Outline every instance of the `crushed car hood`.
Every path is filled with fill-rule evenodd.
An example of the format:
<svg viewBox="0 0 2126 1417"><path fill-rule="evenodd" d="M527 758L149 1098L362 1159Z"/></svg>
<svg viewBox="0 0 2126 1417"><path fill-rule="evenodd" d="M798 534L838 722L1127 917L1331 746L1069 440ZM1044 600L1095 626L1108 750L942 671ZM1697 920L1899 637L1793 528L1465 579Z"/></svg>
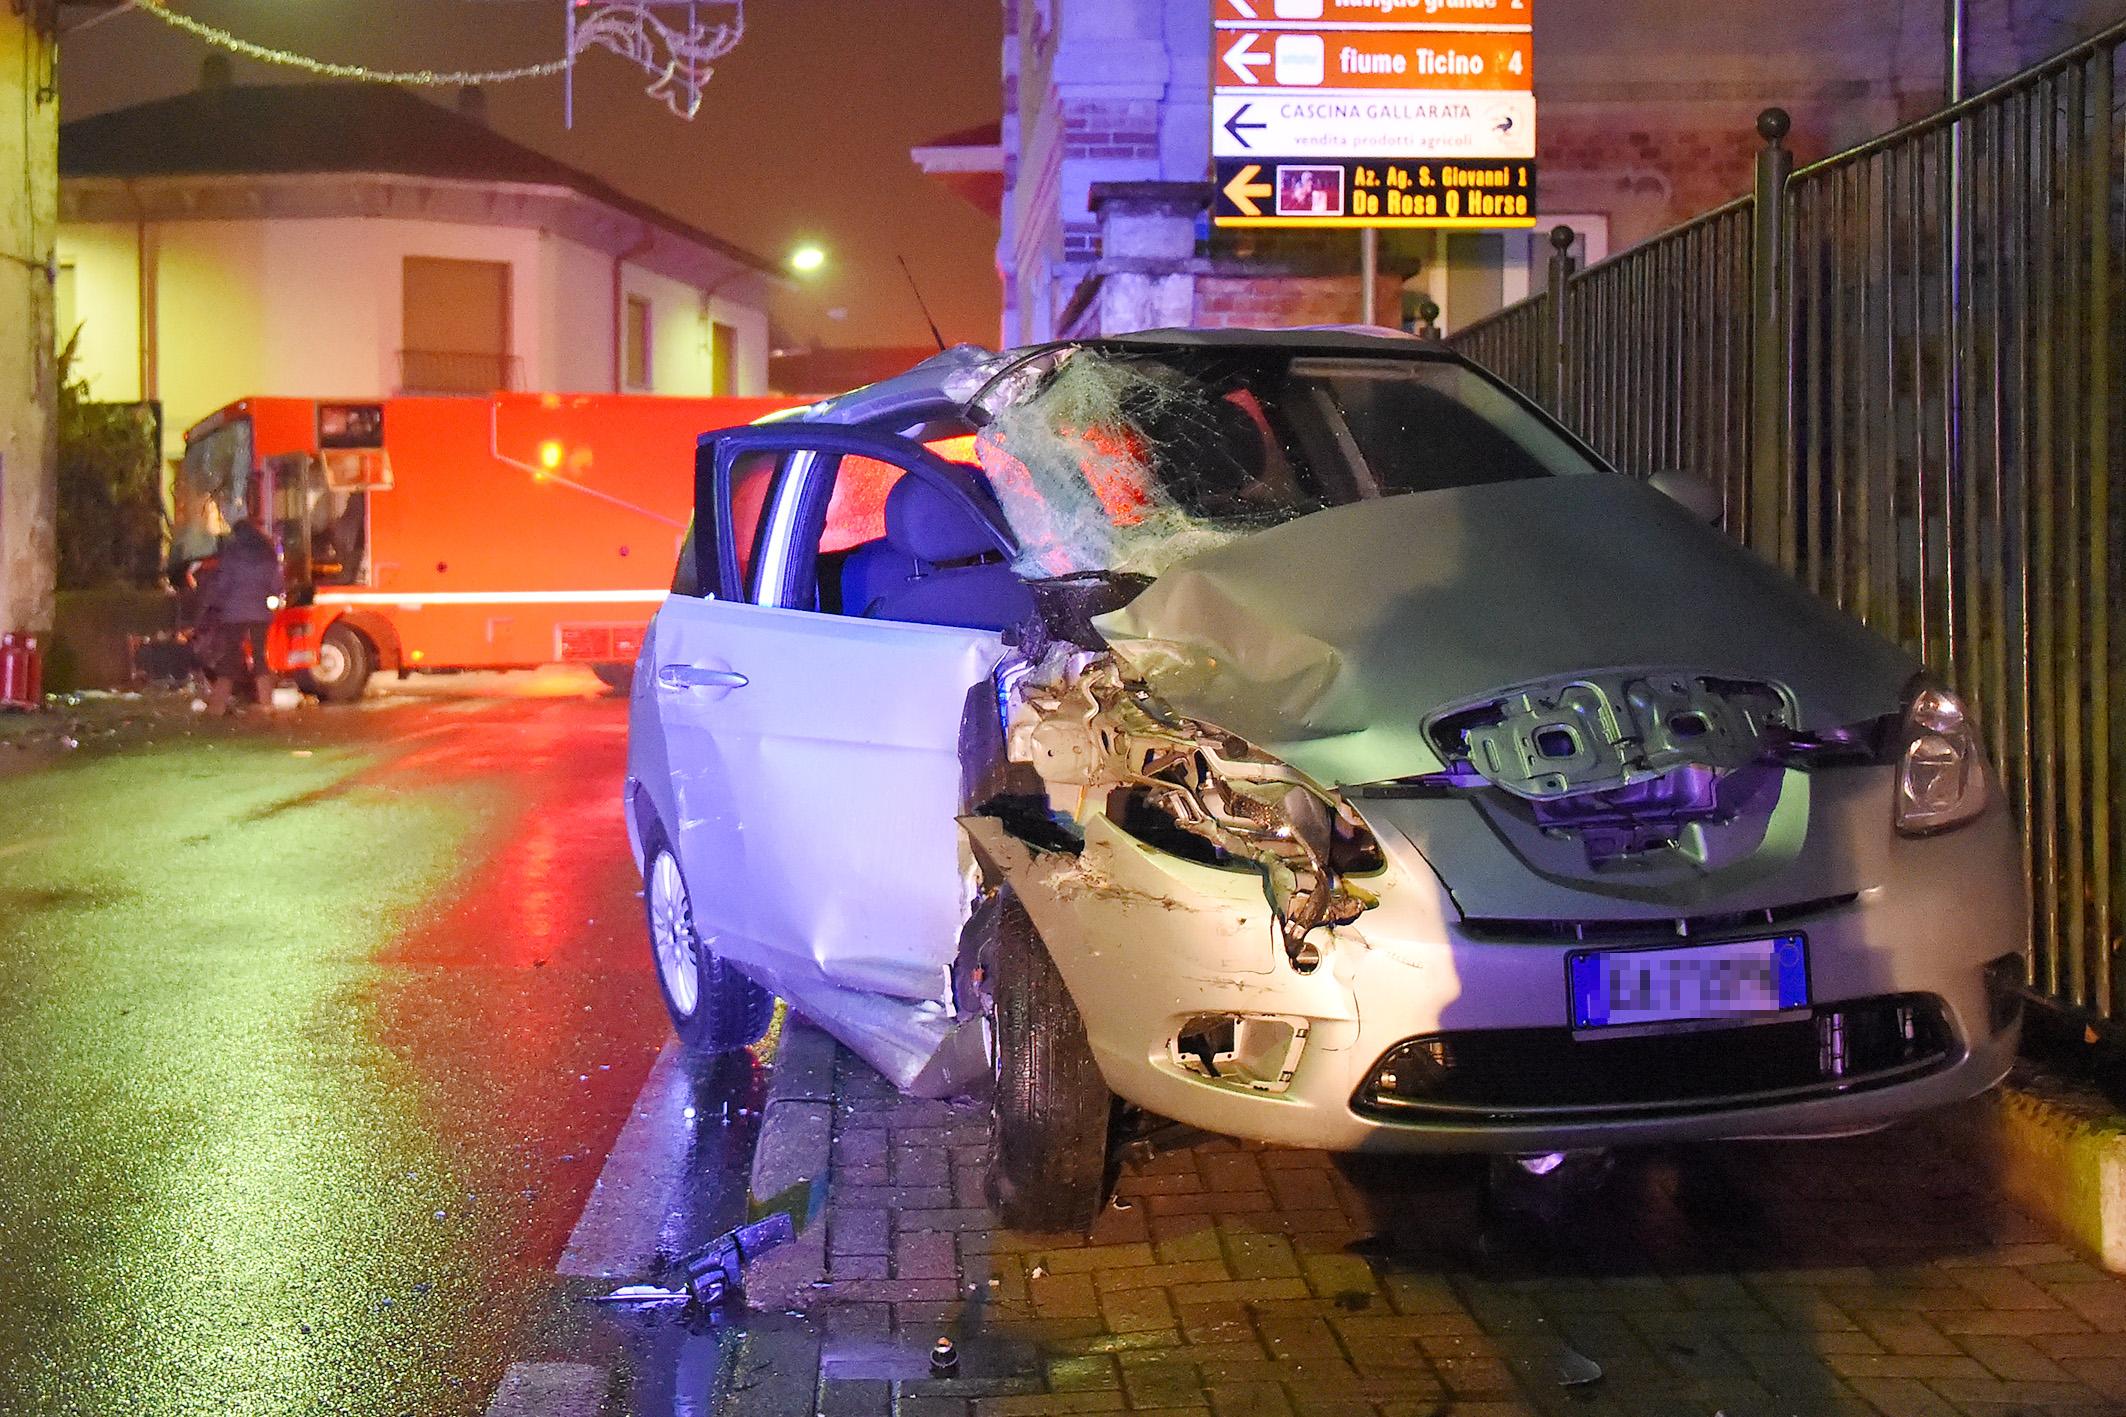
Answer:
<svg viewBox="0 0 2126 1417"><path fill-rule="evenodd" d="M1616 474L1543 478L1406 495L1326 509L1180 562L1128 605L1093 622L1125 667L1180 713L1238 734L1328 787L1387 781L1442 770L1423 723L1436 709L1558 674L1658 664L1784 685L1791 693L1805 732L1847 727L1897 712L1919 662L1704 525L1660 493Z"/></svg>

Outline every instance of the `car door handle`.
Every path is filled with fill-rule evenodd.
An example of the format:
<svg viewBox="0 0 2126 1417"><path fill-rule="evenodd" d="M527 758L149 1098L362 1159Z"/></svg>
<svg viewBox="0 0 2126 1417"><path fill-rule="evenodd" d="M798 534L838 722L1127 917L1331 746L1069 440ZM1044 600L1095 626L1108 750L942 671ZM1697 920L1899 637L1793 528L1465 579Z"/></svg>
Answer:
<svg viewBox="0 0 2126 1417"><path fill-rule="evenodd" d="M703 688L735 689L747 686L750 682L747 675L734 670L687 665L668 665L658 669L656 677L660 685L673 690Z"/></svg>

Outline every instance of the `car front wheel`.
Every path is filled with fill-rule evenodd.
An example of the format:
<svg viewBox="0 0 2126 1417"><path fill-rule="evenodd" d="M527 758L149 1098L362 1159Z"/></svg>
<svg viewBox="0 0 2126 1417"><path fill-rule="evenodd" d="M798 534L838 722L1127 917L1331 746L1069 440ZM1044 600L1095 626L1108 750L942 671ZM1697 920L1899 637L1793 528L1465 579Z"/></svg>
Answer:
<svg viewBox="0 0 2126 1417"><path fill-rule="evenodd" d="M1007 892L997 932L992 975L992 1043L995 1071L991 1195L1005 1224L1022 1230L1083 1232L1091 1227L1106 1197L1109 1142L1114 1103L1094 1060L1077 1007L1027 913Z"/></svg>
<svg viewBox="0 0 2126 1417"><path fill-rule="evenodd" d="M694 924L685 882L671 847L659 839L651 843L645 875L645 908L659 987L677 1035L690 1050L712 1055L732 1053L759 1041L772 1021L775 997L707 947Z"/></svg>

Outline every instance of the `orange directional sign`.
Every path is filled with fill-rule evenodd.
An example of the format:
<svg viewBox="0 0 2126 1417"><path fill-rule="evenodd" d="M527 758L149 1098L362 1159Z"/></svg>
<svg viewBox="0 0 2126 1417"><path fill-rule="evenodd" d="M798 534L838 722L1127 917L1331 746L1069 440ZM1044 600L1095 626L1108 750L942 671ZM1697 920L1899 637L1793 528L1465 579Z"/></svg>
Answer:
<svg viewBox="0 0 2126 1417"><path fill-rule="evenodd" d="M1228 226L1375 226L1526 227L1534 225L1535 98L1533 93L1532 0L1214 0L1211 62L1215 221Z"/></svg>
<svg viewBox="0 0 2126 1417"><path fill-rule="evenodd" d="M1221 31L1218 86L1279 89L1527 91L1530 87L1534 61L1529 33L1433 31L1260 32L1246 29Z"/></svg>
<svg viewBox="0 0 2126 1417"><path fill-rule="evenodd" d="M1410 27L1432 26L1459 29L1523 29L1532 24L1533 0L1215 0L1214 17L1217 22L1262 25L1293 24L1321 28Z"/></svg>

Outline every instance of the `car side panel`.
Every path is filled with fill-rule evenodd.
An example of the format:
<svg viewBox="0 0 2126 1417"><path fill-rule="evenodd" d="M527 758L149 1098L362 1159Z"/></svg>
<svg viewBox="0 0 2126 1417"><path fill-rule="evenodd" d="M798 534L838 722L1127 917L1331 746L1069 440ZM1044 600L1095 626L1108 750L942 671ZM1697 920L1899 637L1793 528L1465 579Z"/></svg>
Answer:
<svg viewBox="0 0 2126 1417"><path fill-rule="evenodd" d="M877 621L716 601L674 599L660 616L655 643L658 668L710 667L742 674L747 683L730 689L673 689L653 681L646 691L658 701L681 848L699 925L717 949L742 964L755 961L796 992L808 981L911 999L943 999L969 897L957 833L960 721L969 689L987 678L1003 649L996 633Z"/></svg>

